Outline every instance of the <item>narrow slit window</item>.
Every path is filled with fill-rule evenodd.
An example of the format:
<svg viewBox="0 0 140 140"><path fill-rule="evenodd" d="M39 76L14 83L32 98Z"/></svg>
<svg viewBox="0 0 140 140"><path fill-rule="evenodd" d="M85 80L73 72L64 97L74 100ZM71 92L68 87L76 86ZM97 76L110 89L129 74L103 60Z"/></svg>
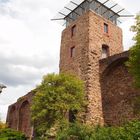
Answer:
<svg viewBox="0 0 140 140"><path fill-rule="evenodd" d="M76 119L77 110L71 111L70 109L69 114L69 122L73 123L77 120Z"/></svg>
<svg viewBox="0 0 140 140"><path fill-rule="evenodd" d="M73 46L72 48L71 46L70 52L70 56L71 58L75 56L75 46Z"/></svg>
<svg viewBox="0 0 140 140"><path fill-rule="evenodd" d="M109 55L109 47L106 45L102 45L102 59L105 58L107 58Z"/></svg>
<svg viewBox="0 0 140 140"><path fill-rule="evenodd" d="M76 33L76 25L74 25L71 29L71 37L73 37Z"/></svg>
<svg viewBox="0 0 140 140"><path fill-rule="evenodd" d="M108 24L104 23L104 32L107 33L108 33Z"/></svg>

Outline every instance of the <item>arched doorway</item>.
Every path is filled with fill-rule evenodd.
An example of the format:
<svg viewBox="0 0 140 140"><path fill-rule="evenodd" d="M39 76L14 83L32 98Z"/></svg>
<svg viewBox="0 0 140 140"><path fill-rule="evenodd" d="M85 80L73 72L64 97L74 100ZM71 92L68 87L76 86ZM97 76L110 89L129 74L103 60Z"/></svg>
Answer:
<svg viewBox="0 0 140 140"><path fill-rule="evenodd" d="M119 125L124 122L127 121L135 119L134 109L132 103L133 98L137 96L140 96L140 92L136 90L133 86L133 78L129 72L128 69L125 64L128 59L128 57L123 57L115 60L111 63L108 66L102 74L101 78L101 82L102 100L103 112L104 120L107 125Z"/></svg>

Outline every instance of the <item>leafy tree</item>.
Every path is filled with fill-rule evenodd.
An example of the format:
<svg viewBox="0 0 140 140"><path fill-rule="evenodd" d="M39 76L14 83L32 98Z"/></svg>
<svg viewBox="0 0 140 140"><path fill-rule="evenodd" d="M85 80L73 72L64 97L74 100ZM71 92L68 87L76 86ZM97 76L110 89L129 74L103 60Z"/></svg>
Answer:
<svg viewBox="0 0 140 140"><path fill-rule="evenodd" d="M27 140L27 139L24 134L21 133L17 131L11 129L5 128L1 129L0 130L0 140Z"/></svg>
<svg viewBox="0 0 140 140"><path fill-rule="evenodd" d="M35 131L38 136L44 136L48 134L49 132L47 131L53 131L53 128L58 128L62 127L67 124L68 120L68 113L69 111L73 111L74 115L78 114L75 112L81 112L83 111L86 104L84 90L83 82L77 78L71 75L61 74L60 75L56 74L49 74L45 76L44 75L41 85L38 86L35 90L35 94L32 105L31 109L32 111L32 119L35 127Z"/></svg>
<svg viewBox="0 0 140 140"><path fill-rule="evenodd" d="M136 17L136 23L135 25L131 27L131 30L136 33L134 39L135 40L135 44L130 50L130 55L129 62L127 64L129 68L130 71L134 77L135 81L135 83L136 87L140 88L140 15L139 13Z"/></svg>

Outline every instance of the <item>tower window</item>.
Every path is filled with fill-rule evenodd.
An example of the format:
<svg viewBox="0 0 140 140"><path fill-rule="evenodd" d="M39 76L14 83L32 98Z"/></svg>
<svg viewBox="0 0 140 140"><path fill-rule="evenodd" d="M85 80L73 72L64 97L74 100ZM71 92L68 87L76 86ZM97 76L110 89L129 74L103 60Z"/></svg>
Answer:
<svg viewBox="0 0 140 140"><path fill-rule="evenodd" d="M107 33L108 33L108 24L104 23L104 32Z"/></svg>
<svg viewBox="0 0 140 140"><path fill-rule="evenodd" d="M75 55L75 46L74 46L70 48L70 57L74 57Z"/></svg>
<svg viewBox="0 0 140 140"><path fill-rule="evenodd" d="M73 37L75 35L76 31L76 25L74 25L71 29L71 37Z"/></svg>
<svg viewBox="0 0 140 140"><path fill-rule="evenodd" d="M102 45L102 59L105 58L107 58L109 55L109 47L106 45Z"/></svg>

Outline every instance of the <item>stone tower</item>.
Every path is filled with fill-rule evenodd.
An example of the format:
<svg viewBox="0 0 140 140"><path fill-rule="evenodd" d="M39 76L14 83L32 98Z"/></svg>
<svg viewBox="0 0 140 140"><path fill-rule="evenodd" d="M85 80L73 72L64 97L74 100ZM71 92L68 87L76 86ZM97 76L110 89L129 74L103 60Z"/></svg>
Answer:
<svg viewBox="0 0 140 140"><path fill-rule="evenodd" d="M60 73L73 73L79 76L85 82L86 92L89 103L86 114L86 121L95 124L104 124L104 121L102 111L101 87L100 82L100 77L99 60L115 54L121 53L123 51L122 42L122 31L117 25L117 19L119 15L104 5L95 0L91 1L86 0L82 3L67 16L66 17L66 27L62 33L61 49L60 54ZM68 9L70 8L64 7ZM74 2L71 3L75 4Z"/></svg>

